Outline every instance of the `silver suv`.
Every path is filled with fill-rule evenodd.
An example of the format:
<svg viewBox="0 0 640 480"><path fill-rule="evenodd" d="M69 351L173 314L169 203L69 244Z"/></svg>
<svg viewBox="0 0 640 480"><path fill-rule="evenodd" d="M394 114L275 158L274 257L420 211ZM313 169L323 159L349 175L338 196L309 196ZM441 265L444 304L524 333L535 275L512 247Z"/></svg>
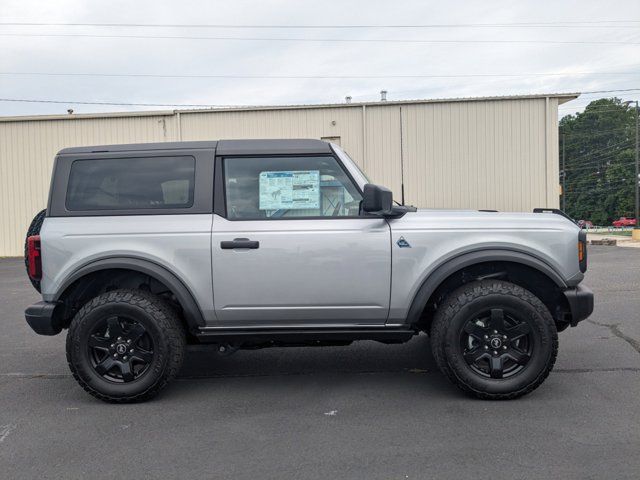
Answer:
<svg viewBox="0 0 640 480"><path fill-rule="evenodd" d="M31 280L44 299L26 309L26 321L39 334L54 335L68 328L66 347L69 366L80 386L105 402L141 401L157 394L179 371L187 344L212 344L222 354L239 349L295 345L346 345L355 340L374 340L385 343L405 342L422 332L429 334L435 360L444 374L465 392L487 399L516 398L541 385L555 363L558 346L557 332L586 318L593 310L593 293L581 284L587 265L586 239L579 227L558 210L537 210L530 214L487 211L423 210L394 203L390 190L374 185L339 146L316 140L225 140L221 141L144 144L70 148L60 151L56 158L47 209L36 216L27 234L25 263Z"/></svg>

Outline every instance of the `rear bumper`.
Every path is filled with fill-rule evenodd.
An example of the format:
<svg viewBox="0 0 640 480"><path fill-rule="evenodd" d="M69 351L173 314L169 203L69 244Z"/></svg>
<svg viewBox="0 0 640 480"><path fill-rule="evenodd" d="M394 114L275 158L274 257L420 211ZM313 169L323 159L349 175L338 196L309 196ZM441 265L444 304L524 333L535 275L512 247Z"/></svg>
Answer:
<svg viewBox="0 0 640 480"><path fill-rule="evenodd" d="M563 291L570 307L571 313L571 326L576 326L577 323L589 317L593 311L594 307L594 294L589 288L583 285L578 285L577 287Z"/></svg>
<svg viewBox="0 0 640 480"><path fill-rule="evenodd" d="M25 318L30 327L37 333L41 335L56 335L63 329L58 324L54 313L59 304L54 302L47 302L41 301L29 306L25 311Z"/></svg>

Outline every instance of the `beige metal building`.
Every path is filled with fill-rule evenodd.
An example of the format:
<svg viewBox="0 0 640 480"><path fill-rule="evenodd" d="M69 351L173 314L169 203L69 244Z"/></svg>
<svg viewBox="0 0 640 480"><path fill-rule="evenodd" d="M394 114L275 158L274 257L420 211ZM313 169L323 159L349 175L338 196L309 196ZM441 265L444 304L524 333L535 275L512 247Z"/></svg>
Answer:
<svg viewBox="0 0 640 480"><path fill-rule="evenodd" d="M34 214L46 206L52 163L57 150L72 146L146 142L256 138L320 138L339 143L365 171L373 182L389 186L398 200L404 180L406 203L429 208L461 208L530 211L535 207L558 207L558 105L576 98L578 94L548 94L527 96L316 105L200 110L181 110L146 112L17 117L0 117L0 256L17 256L22 254L25 230Z"/></svg>

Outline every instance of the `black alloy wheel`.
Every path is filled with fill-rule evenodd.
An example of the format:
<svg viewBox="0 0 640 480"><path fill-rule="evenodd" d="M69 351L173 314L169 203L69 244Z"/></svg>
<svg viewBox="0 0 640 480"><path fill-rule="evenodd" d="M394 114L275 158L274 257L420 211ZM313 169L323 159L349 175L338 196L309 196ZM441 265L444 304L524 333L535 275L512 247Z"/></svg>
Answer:
<svg viewBox="0 0 640 480"><path fill-rule="evenodd" d="M540 299L524 288L504 280L481 280L468 283L451 292L437 308L431 327L431 344L433 355L440 370L457 386L466 392L480 398L497 400L517 398L534 390L545 380L554 365L558 348L557 328L550 311Z"/></svg>
<svg viewBox="0 0 640 480"><path fill-rule="evenodd" d="M183 361L186 341L184 326L178 312L166 299L142 290L126 290L122 289L104 293L86 302L70 323L67 339L67 360L74 378L90 394L104 401L121 403L147 400L158 394L177 374Z"/></svg>
<svg viewBox="0 0 640 480"><path fill-rule="evenodd" d="M154 357L154 348L153 341L146 329L141 323L133 319L114 315L96 324L89 336L87 346L93 369L104 378L113 382L130 382L138 380L148 371Z"/></svg>
<svg viewBox="0 0 640 480"><path fill-rule="evenodd" d="M475 372L483 376L497 379L510 377L521 371L528 363L532 354L534 340L532 334L532 330L525 320L518 319L516 315L501 308L495 308L467 322L460 333L460 341L465 361Z"/></svg>

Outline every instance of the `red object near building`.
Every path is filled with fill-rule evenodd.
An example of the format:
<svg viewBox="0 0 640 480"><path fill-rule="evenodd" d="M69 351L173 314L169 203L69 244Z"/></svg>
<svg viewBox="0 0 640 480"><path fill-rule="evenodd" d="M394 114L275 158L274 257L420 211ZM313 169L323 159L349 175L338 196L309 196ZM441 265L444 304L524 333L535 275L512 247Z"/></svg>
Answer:
<svg viewBox="0 0 640 480"><path fill-rule="evenodd" d="M612 222L613 226L616 227L620 227L635 226L636 224L636 218L621 217L617 220Z"/></svg>

